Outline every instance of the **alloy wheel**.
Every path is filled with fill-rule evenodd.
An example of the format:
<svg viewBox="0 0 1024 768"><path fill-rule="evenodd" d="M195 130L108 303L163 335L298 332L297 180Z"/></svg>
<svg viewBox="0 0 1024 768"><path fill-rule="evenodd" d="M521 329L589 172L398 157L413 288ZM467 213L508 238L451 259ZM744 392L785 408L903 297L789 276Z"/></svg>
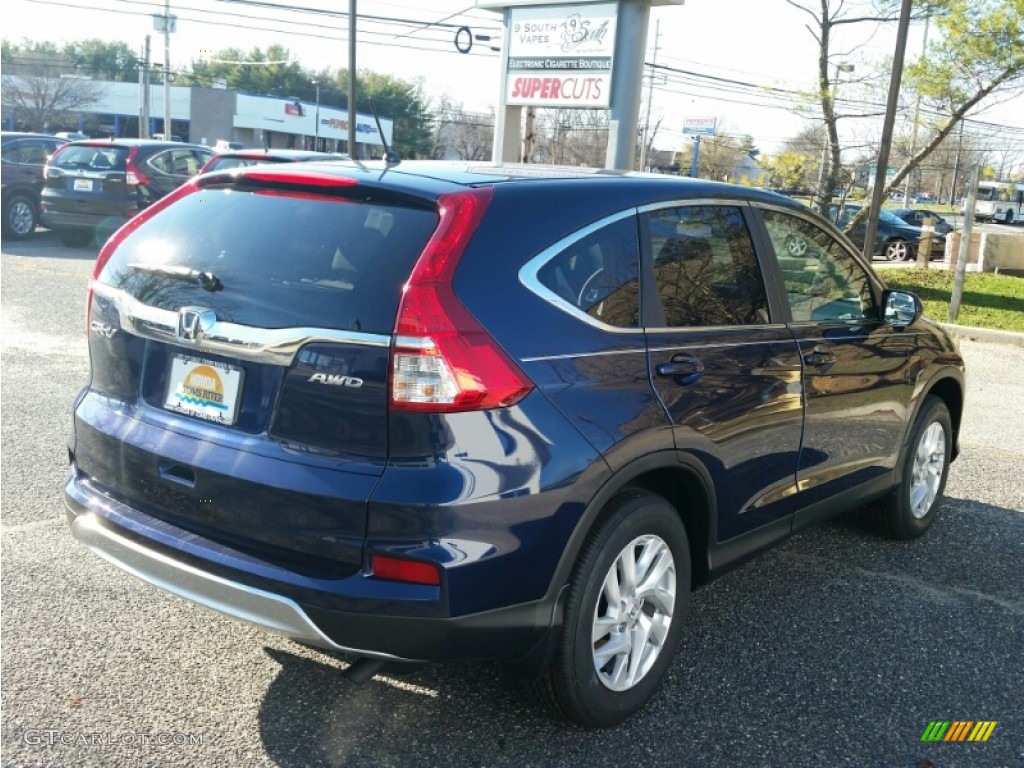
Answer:
<svg viewBox="0 0 1024 768"><path fill-rule="evenodd" d="M674 608L677 583L674 558L667 543L656 535L645 535L636 538L619 553L605 577L600 598L596 606L592 630L593 661L598 678L604 686L613 691L624 691L633 688L650 670L661 653L668 635Z"/></svg>
<svg viewBox="0 0 1024 768"><path fill-rule="evenodd" d="M945 433L939 422L932 422L922 435L915 452L910 491L910 506L913 516L917 519L922 519L927 515L938 494L944 469L946 453L945 446Z"/></svg>

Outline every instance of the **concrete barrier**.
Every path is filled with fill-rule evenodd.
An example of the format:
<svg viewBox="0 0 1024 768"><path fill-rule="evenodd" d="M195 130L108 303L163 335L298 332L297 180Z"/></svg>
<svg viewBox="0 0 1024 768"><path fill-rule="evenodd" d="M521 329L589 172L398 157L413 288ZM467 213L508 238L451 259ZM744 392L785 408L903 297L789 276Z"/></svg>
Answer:
<svg viewBox="0 0 1024 768"><path fill-rule="evenodd" d="M976 230L972 232L968 252L968 269L972 271L1017 273L1024 270L1024 232L1004 231L997 232ZM947 264L955 264L958 257L962 235L961 231L954 231L947 236L944 260Z"/></svg>

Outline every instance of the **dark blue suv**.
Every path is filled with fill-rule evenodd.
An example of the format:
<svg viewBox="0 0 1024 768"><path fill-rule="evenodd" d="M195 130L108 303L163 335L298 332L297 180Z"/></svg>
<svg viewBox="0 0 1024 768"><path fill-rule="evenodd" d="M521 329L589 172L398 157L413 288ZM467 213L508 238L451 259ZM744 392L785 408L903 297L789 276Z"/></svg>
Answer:
<svg viewBox="0 0 1024 768"><path fill-rule="evenodd" d="M512 166L330 162L261 166L199 176L129 221L101 249L89 295L90 380L75 402L66 499L73 536L113 564L176 594L300 641L357 655L352 676L369 675L384 661L479 659L517 664L552 708L576 723L599 727L622 722L654 695L680 641L691 591L801 528L863 504L869 523L898 538L917 537L934 522L957 444L964 393L963 362L947 333L923 318L915 295L887 289L846 239L816 214L783 197L746 188L677 178Z"/></svg>

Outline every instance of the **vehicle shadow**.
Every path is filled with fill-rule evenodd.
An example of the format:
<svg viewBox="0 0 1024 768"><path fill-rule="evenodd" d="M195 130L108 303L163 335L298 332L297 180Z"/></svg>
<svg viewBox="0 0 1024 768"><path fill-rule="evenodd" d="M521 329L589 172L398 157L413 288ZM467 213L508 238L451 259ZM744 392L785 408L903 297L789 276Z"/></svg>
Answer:
<svg viewBox="0 0 1024 768"><path fill-rule="evenodd" d="M2 242L2 250L4 254L28 257L43 256L47 258L95 261L100 249L100 244L94 244L83 247L67 247L62 244L56 232L38 228L33 235L25 240L18 241L5 238Z"/></svg>
<svg viewBox="0 0 1024 768"><path fill-rule="evenodd" d="M590 732L551 719L509 672L492 665L475 664L390 668L363 686L354 686L340 675L349 660L295 646L296 652L266 649L281 669L265 696L259 714L260 735L266 754L280 766L475 765L620 765L625 753L638 765L678 764L683 754L687 765L882 765L915 765L919 760L944 761L939 748L919 741L929 721L937 719L994 719L1008 736L1024 729L1018 694L1024 687L1024 668L1006 664L1024 641L1024 577L1018 564L1024 539L1024 514L960 498L946 500L938 524L917 542L891 542L862 531L853 515L798 534L784 545L694 594L682 645L660 693L637 717L614 729ZM1013 764L1017 741L985 744L991 764ZM849 728L857 723L878 722L878 729Z"/></svg>

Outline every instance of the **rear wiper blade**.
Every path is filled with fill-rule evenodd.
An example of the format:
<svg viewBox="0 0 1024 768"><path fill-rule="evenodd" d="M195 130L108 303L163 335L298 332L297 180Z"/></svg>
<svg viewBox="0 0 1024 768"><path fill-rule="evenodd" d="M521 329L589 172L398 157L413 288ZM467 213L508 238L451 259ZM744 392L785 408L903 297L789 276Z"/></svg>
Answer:
<svg viewBox="0 0 1024 768"><path fill-rule="evenodd" d="M163 276L178 280L195 283L204 290L212 292L222 290L224 286L216 275L211 272L206 272L182 266L143 264L128 264L129 268L140 271Z"/></svg>

